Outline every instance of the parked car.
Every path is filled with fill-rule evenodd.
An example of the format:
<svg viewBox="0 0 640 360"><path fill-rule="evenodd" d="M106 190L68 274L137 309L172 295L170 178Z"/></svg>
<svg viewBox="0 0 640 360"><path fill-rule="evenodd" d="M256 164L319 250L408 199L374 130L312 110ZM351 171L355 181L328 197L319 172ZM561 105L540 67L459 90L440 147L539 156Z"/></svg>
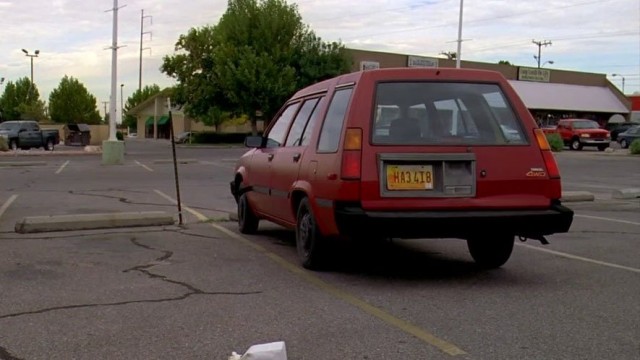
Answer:
<svg viewBox="0 0 640 360"><path fill-rule="evenodd" d="M131 134L130 132L127 136L127 138L137 138L137 133L133 132Z"/></svg>
<svg viewBox="0 0 640 360"><path fill-rule="evenodd" d="M640 125L636 125L623 132L618 135L618 141L620 144L622 148L628 148L633 141L637 139L640 139Z"/></svg>
<svg viewBox="0 0 640 360"><path fill-rule="evenodd" d="M640 123L629 122L625 122L623 123L608 123L605 125L605 129L609 131L610 131L612 141L617 141L618 139L618 134L619 134L626 131L632 127L635 126L640 125Z"/></svg>
<svg viewBox="0 0 640 360"><path fill-rule="evenodd" d="M481 267L494 268L503 265L510 257L516 236L547 242L544 236L569 231L574 212L560 204L561 186L559 170L544 134L536 125L528 110L508 82L500 73L480 70L402 68L371 70L343 75L302 89L285 103L262 136L248 136L244 144L250 148L237 162L230 188L237 202L239 230L243 233L255 233L262 218L295 230L297 253L303 266L312 269L324 266L332 256L328 238L353 239L360 247L385 238L465 238L472 257ZM397 107L399 116L388 125L380 119L380 108ZM385 131L376 128L381 123Z"/></svg>
<svg viewBox="0 0 640 360"><path fill-rule="evenodd" d="M184 143L189 142L193 134L192 132L183 132L175 136L174 142L177 143Z"/></svg>
<svg viewBox="0 0 640 360"><path fill-rule="evenodd" d="M58 130L41 130L39 126L38 122L29 120L22 120L18 121L7 121L0 124L0 135L6 139L10 149L15 150L19 149L42 148L46 150L53 150L55 145L59 144L59 140L60 138Z"/></svg>
<svg viewBox="0 0 640 360"><path fill-rule="evenodd" d="M558 122L557 131L562 138L563 142L573 150L582 150L583 147L597 147L598 151L603 151L610 146L611 139L609 131L600 128L596 121L585 119L563 119Z"/></svg>

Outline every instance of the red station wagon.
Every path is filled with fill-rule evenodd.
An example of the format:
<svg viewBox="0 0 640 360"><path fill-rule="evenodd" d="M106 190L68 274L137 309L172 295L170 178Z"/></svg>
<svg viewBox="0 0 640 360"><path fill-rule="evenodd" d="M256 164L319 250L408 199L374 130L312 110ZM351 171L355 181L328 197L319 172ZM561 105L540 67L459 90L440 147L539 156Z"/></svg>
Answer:
<svg viewBox="0 0 640 360"><path fill-rule="evenodd" d="M444 68L428 69L402 68L372 70L347 74L315 84L297 92L282 108L267 128L263 137L247 137L245 145L252 148L239 159L230 187L238 205L239 228L242 233L255 233L261 218L295 230L298 254L304 268L317 269L332 258L327 239L356 239L362 244L385 238L465 238L472 258L483 268L500 268L510 257L516 236L547 242L544 235L569 231L574 212L560 204L561 184L559 171L544 134L536 125L529 112L505 78L498 72Z"/></svg>

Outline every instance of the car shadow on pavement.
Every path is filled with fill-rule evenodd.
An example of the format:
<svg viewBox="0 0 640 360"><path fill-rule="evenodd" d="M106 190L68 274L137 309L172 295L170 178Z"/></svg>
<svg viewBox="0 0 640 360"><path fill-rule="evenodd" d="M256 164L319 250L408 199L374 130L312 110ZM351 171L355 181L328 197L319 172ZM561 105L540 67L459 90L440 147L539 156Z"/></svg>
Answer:
<svg viewBox="0 0 640 360"><path fill-rule="evenodd" d="M415 240L406 240L396 239L365 241L347 240L331 240L330 247L331 255L330 259L320 272L327 273L337 273L357 275L375 278L380 278L400 280L466 280L491 279L513 280L513 276L503 269L485 270L477 266L466 252L466 243L459 239ZM272 244L283 246L290 248L292 256L296 256L295 239L295 232L284 229L269 229L260 229L258 233L262 239L268 238ZM460 257L463 248L468 259ZM447 244L454 245L449 253ZM441 243L434 246L436 241Z"/></svg>

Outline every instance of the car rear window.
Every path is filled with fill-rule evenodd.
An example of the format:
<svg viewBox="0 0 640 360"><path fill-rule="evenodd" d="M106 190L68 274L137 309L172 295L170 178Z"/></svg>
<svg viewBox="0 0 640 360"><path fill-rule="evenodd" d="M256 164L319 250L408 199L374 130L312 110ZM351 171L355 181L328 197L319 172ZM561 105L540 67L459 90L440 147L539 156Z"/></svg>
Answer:
<svg viewBox="0 0 640 360"><path fill-rule="evenodd" d="M529 143L519 120L510 106L500 87L496 84L429 82L386 82L377 84L376 93L376 100L373 117L372 143L388 145L435 145L439 144L456 145L521 145Z"/></svg>

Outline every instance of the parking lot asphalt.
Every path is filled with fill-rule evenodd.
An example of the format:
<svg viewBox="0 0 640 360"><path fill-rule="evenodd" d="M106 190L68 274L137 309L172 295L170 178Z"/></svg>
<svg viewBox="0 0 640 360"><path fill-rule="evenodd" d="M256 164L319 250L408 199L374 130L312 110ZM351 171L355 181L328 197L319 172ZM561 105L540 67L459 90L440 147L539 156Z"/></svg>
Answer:
<svg viewBox="0 0 640 360"><path fill-rule="evenodd" d="M225 359L234 351L241 353L254 344L285 340L290 359L636 359L640 357L640 235L640 199L614 201L610 195L614 190L640 185L640 157L608 156L589 151L556 153L566 190L593 191L596 201L569 204L577 213L570 233L550 236L548 247L534 242L518 243L510 260L501 270L481 271L475 267L462 240L398 240L365 250L343 243L331 270L311 273L298 266L292 232L263 222L258 235L241 236L226 216L236 206L228 188L235 160L245 151L237 147L178 147L183 225L27 234L15 234L14 223L27 216L110 213L140 211L165 211L178 220L175 182L168 141L128 140L125 165L100 166L100 155L14 156L11 162L39 162L28 166L0 166L0 359Z"/></svg>

